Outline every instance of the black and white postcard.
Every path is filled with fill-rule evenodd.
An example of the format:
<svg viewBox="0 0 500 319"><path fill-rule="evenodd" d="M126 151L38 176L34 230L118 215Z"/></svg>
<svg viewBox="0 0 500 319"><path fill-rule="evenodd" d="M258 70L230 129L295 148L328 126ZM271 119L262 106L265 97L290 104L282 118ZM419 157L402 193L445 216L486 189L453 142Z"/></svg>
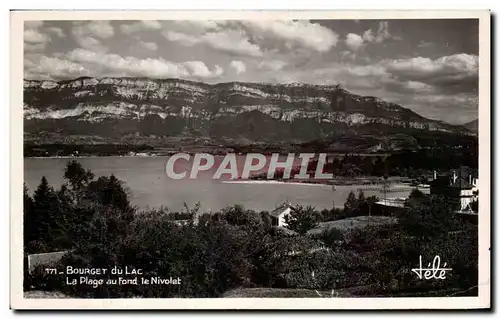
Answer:
<svg viewBox="0 0 500 319"><path fill-rule="evenodd" d="M136 11L11 11L11 308L20 309L490 309L490 11L484 11Z"/></svg>

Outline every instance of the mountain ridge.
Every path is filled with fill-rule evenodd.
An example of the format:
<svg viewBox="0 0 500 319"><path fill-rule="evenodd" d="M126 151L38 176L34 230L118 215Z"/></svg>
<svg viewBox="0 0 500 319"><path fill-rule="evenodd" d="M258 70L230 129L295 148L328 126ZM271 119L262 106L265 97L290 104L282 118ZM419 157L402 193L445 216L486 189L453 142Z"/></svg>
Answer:
<svg viewBox="0 0 500 319"><path fill-rule="evenodd" d="M153 136L157 138L184 136L240 140L252 142L276 142L297 141L307 142L346 133L358 135L366 133L375 134L378 129L409 129L467 135L471 133L462 127L426 118L400 105L372 96L364 96L353 94L338 85L319 85L303 83L291 83L281 84L246 82L226 82L213 84L172 78L158 79L123 77L82 77L72 80L53 81L43 80L24 80L24 106L25 132L34 135L42 133L57 134L64 137L79 135L99 136L113 140L125 136Z"/></svg>
<svg viewBox="0 0 500 319"><path fill-rule="evenodd" d="M477 119L468 122L461 125L472 132L477 133L478 133L479 120Z"/></svg>

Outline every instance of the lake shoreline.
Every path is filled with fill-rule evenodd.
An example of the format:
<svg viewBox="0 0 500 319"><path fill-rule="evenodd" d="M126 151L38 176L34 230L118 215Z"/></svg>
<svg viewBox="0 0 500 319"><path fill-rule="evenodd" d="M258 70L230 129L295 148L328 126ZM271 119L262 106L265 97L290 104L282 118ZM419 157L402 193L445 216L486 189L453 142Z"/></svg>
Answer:
<svg viewBox="0 0 500 319"><path fill-rule="evenodd" d="M167 157L170 155L91 155L87 156L25 156L22 158L27 159L72 159L93 158L107 158L114 157L119 158L123 157L138 158L159 157Z"/></svg>
<svg viewBox="0 0 500 319"><path fill-rule="evenodd" d="M291 178L286 180L284 179L262 179L256 175L247 180L223 180L222 183L245 184L277 184L300 185L326 186L330 187L337 186L356 186L361 187L365 190L371 190L366 188L369 186L377 187L381 187L385 184L381 177L375 176L368 176L347 177L337 176L332 179L299 179ZM32 159L39 160L64 159L71 160L107 158L109 159L116 158L167 158L169 155L113 155L99 156L91 155L89 156L51 156L25 157L23 158L28 160ZM386 184L390 186L396 184L401 184L397 187L417 187L410 185L411 179L407 177L396 176L392 176L387 180Z"/></svg>
<svg viewBox="0 0 500 319"><path fill-rule="evenodd" d="M351 191L357 194L361 188L367 196L375 195L379 197L385 196L382 186L373 185L374 182L382 182L382 177L353 178L349 177L343 178L339 177L327 180L301 179L278 180L225 179L213 180L211 172L206 172L193 179L174 180L169 178L165 172L166 159L161 157L147 157L134 156L128 157L114 156L112 157L88 157L50 158L44 157L40 159L30 158L24 158L24 182L31 193L39 186L42 175L46 177L50 185L57 189L64 183L64 170L68 161L77 160L87 169L91 170L96 176L108 176L112 174L125 183L131 194L131 203L143 209L150 208L167 207L173 211L183 211L185 202L191 207L200 201L203 211L218 211L229 205L240 204L249 209L258 211L271 210L284 202L289 202L316 207L318 209L330 209L333 203L341 206L346 200ZM404 184L404 189L394 189L399 187L397 180L389 177L388 181L387 197L407 197L413 187ZM178 172L190 170L190 164L179 160L180 166L176 168ZM335 184L335 190L329 185L325 181ZM362 181L370 181L372 185L367 185ZM244 158L240 158L238 163L244 162ZM232 182L238 183L224 183L223 181ZM290 182L299 182L294 185Z"/></svg>
<svg viewBox="0 0 500 319"><path fill-rule="evenodd" d="M333 180L320 181L316 182L310 181L302 181L304 182L293 180L289 181L281 180L226 180L220 182L227 184L232 184L271 185L295 185L331 187L341 186L346 187L357 186L358 190L369 191L378 191L382 190L378 186L384 185L382 183L368 183L364 184L359 181L350 181L350 183L337 183L337 181ZM388 182L389 187L387 189L388 192L392 192L392 188L402 188L406 189L421 188L428 188L422 185L418 186L413 186L409 184L398 181L393 182ZM375 186L371 188L367 186L370 185Z"/></svg>
<svg viewBox="0 0 500 319"><path fill-rule="evenodd" d="M324 183L304 182L291 182L276 180L229 180L227 181L221 181L222 183L231 184L265 184L274 184L291 185L295 185L314 186L330 187L333 185Z"/></svg>

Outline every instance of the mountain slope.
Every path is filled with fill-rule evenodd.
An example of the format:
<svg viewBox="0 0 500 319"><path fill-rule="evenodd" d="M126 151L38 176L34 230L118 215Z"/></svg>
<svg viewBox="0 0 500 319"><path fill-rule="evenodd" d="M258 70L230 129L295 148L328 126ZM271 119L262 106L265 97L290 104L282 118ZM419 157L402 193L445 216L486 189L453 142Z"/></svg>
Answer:
<svg viewBox="0 0 500 319"><path fill-rule="evenodd" d="M24 80L24 107L25 131L30 139L38 139L43 136L58 137L64 140L87 137L100 138L112 142L127 139L132 140L143 137L159 140L180 137L267 143L304 142L339 136L377 135L378 131L418 130L459 134L470 134L466 129L439 121L430 120L396 104L386 102L378 98L354 95L338 86L295 84L240 83L234 82L211 85L203 83L176 79L112 78L82 78L60 82Z"/></svg>
<svg viewBox="0 0 500 319"><path fill-rule="evenodd" d="M478 133L478 119L471 121L464 124L462 126L471 131L471 132Z"/></svg>

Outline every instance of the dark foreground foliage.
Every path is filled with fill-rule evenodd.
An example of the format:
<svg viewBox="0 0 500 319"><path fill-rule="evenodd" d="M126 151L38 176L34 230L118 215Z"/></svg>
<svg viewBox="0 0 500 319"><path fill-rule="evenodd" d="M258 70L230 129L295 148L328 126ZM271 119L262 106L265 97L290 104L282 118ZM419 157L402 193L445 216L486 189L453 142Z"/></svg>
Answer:
<svg viewBox="0 0 500 319"><path fill-rule="evenodd" d="M399 218L399 224L344 231L333 229L314 235L306 235L307 229L313 227L327 214L347 216L364 214L374 199L369 200L362 195L350 195L345 208L319 213L312 208L303 208L289 219L298 234L292 235L288 232L272 226L269 214L265 212L255 212L236 205L211 214L200 214L199 206L174 214L165 210L140 211L129 203L129 195L123 183L113 176L97 178L76 162L70 162L64 172L65 184L56 191L44 177L32 197L25 188L24 199L24 254L66 250L69 254L50 268L57 268L57 274L49 274L44 265L29 272L25 266L24 290L58 291L73 297L99 298L220 297L229 290L244 288L292 288L325 291L354 288L358 296L426 296L477 295L478 275L477 227L464 224L455 219L450 204L438 198L414 192L405 214ZM420 255L429 263L436 254L453 269L444 280L418 280L411 269L417 267ZM109 272L99 275L72 275L65 273L68 266L75 268L106 268ZM168 279L181 279L181 284L151 284L153 277ZM138 284L123 282L123 278L131 280L138 277ZM123 274L111 274L113 268L123 270ZM142 284L142 278L150 280L150 284ZM103 280L99 285L92 280ZM84 284L81 277L87 278Z"/></svg>

